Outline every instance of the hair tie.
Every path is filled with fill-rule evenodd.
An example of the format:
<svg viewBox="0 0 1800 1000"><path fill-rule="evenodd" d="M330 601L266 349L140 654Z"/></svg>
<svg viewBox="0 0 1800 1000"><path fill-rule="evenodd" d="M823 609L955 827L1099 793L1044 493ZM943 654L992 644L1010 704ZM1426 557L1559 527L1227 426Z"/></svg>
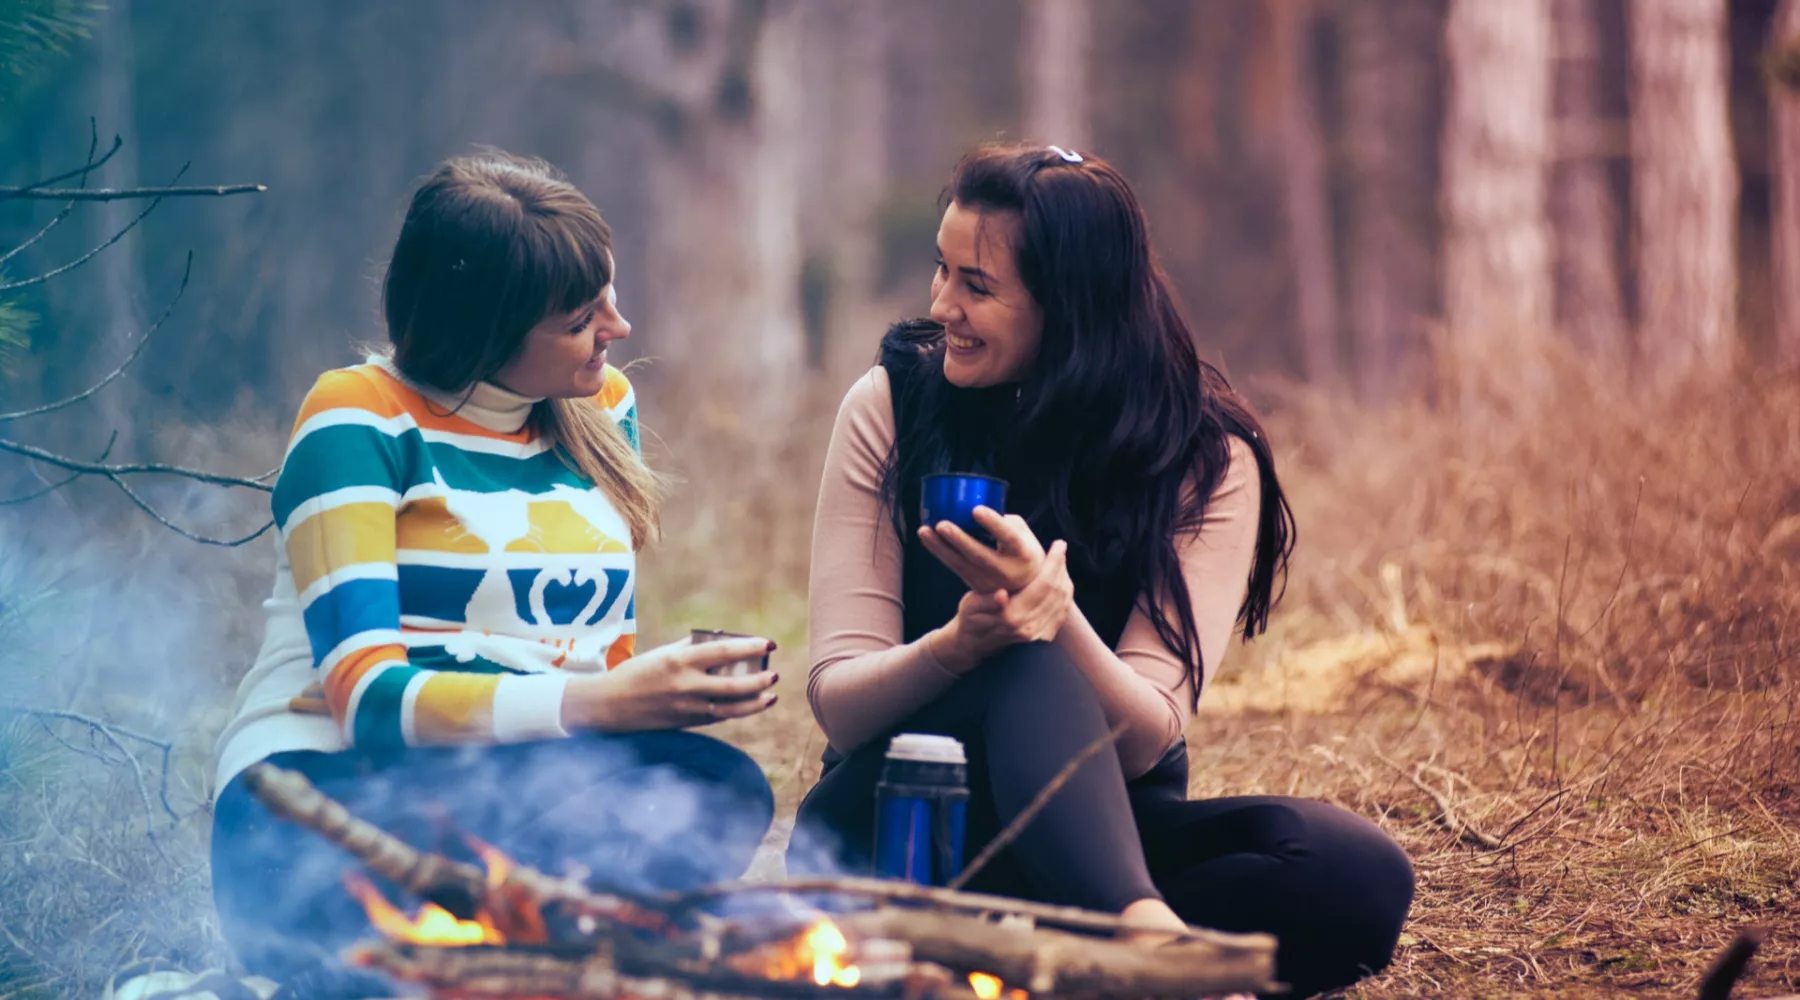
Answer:
<svg viewBox="0 0 1800 1000"><path fill-rule="evenodd" d="M1083 162L1083 157L1078 153L1068 150L1056 145L1051 145L1047 148L1058 155L1066 162L1076 164Z"/></svg>

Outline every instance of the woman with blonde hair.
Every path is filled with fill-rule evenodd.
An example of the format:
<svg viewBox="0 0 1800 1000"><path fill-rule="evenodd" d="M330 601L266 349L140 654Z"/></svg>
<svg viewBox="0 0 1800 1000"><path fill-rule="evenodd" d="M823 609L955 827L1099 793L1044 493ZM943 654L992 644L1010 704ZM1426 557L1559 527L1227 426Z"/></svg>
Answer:
<svg viewBox="0 0 1800 1000"><path fill-rule="evenodd" d="M612 234L591 202L545 162L487 151L446 160L414 192L389 264L381 297L391 348L354 367L324 373L301 404L272 499L280 563L263 647L220 742L211 871L223 934L248 971L294 982L337 976L322 992L351 992L334 962L335 950L369 930L364 914L340 882L350 857L313 835L276 819L247 791L243 770L261 760L301 772L359 816L432 850L468 851L455 834L471 835L526 863L631 889L679 888L743 872L772 819L772 796L760 768L738 749L683 728L755 714L773 705L775 673L717 676L708 669L767 654L775 644L759 637L636 650L636 552L658 533L659 481L639 457L634 392L606 350L632 330L619 311Z"/></svg>

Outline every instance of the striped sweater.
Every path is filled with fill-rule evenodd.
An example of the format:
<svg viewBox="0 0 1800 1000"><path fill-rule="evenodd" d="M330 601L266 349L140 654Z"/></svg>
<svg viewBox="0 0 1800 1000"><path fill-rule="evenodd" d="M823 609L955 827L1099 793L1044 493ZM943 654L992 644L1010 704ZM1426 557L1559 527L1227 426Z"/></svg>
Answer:
<svg viewBox="0 0 1800 1000"><path fill-rule="evenodd" d="M263 651L240 689L235 716L221 739L217 787L253 761L284 750L512 742L561 737L561 694L570 671L607 669L634 653L636 565L628 526L605 495L568 467L549 444L524 424L534 401L483 383L466 402L408 384L382 359L322 375L302 405L272 498L280 564ZM635 399L623 374L609 367L599 399L636 444ZM327 715L307 708L320 692Z"/></svg>

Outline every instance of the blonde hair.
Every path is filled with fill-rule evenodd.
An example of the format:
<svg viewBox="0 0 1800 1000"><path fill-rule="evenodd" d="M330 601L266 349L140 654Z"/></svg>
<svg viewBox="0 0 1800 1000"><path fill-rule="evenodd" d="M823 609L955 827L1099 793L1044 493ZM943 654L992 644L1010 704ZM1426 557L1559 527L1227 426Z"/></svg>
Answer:
<svg viewBox="0 0 1800 1000"><path fill-rule="evenodd" d="M521 349L527 332L547 316L571 311L593 302L612 280L612 232L593 203L546 161L492 150L445 160L414 191L384 280L383 307L395 365L407 378L448 393L461 393L498 372ZM665 484L644 462L618 425L593 399L551 399L535 405L529 424L554 443L565 464L605 493L629 525L635 549L656 539Z"/></svg>

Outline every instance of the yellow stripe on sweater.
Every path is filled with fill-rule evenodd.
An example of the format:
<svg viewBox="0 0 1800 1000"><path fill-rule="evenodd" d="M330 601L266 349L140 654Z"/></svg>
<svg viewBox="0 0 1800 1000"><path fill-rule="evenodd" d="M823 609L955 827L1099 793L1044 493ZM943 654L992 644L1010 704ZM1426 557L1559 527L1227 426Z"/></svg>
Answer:
<svg viewBox="0 0 1800 1000"><path fill-rule="evenodd" d="M384 503L364 503L349 504L322 511L301 523L286 535L286 547L297 591L303 593L329 572L356 565L376 563L396 564L396 526L394 508Z"/></svg>
<svg viewBox="0 0 1800 1000"><path fill-rule="evenodd" d="M437 745L466 742L474 739L491 738L493 730L493 707L495 692L501 679L500 675L463 673L443 671L430 674L420 688L413 706L412 741L413 745Z"/></svg>

